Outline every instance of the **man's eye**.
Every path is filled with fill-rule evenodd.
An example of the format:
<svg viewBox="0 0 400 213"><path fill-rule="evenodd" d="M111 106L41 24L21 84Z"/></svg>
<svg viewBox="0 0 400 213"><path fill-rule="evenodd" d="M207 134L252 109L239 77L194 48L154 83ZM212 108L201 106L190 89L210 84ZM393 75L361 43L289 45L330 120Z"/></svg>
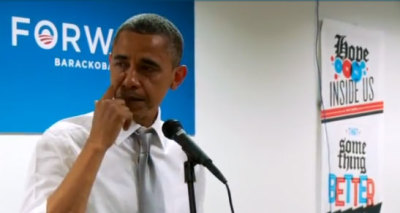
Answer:
<svg viewBox="0 0 400 213"><path fill-rule="evenodd" d="M140 66L140 70L146 72L153 72L157 70L157 68L152 66L145 65L141 65L143 66Z"/></svg>
<svg viewBox="0 0 400 213"><path fill-rule="evenodd" d="M125 69L129 67L130 66L126 63L122 62L116 62L115 65L116 66L120 68Z"/></svg>

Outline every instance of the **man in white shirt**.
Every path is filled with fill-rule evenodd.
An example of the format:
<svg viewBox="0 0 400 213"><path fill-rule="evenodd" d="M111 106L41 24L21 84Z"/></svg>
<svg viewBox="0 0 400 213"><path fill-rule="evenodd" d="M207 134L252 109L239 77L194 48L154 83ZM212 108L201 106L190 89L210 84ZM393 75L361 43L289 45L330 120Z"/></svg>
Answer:
<svg viewBox="0 0 400 213"><path fill-rule="evenodd" d="M134 136L138 129L151 130L155 136L150 143L150 154L161 191L153 198L161 197L162 199L150 205L160 205L163 212L168 213L189 212L189 206L183 166L186 156L176 143L164 137L162 133L159 107L168 90L177 88L183 81L187 72L186 66L179 64L182 57L183 40L180 32L169 20L154 14L142 14L131 18L121 25L116 34L110 59L111 85L100 100L96 101L94 113L69 118L58 122L47 130L37 144L29 172L27 192L21 212L53 212L57 213L74 212L118 213L131 212L147 213L143 208L139 191L140 184L138 180L138 159L142 152L138 150L137 140ZM201 213L204 194L204 170L197 170L196 191L197 208Z"/></svg>

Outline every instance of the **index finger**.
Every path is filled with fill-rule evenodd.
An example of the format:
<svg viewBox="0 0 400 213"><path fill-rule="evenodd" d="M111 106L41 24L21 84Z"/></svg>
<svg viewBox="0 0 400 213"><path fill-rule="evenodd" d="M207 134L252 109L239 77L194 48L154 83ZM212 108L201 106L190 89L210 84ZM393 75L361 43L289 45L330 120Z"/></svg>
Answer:
<svg viewBox="0 0 400 213"><path fill-rule="evenodd" d="M101 100L110 99L114 98L116 93L118 89L121 85L124 79L125 75L125 73L121 73L123 74L119 75L115 84L112 83L109 87L104 94Z"/></svg>

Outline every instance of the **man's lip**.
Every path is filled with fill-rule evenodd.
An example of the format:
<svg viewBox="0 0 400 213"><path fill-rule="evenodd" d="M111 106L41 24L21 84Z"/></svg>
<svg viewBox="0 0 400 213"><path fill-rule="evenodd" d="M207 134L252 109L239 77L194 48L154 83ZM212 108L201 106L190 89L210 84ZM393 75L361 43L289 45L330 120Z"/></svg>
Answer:
<svg viewBox="0 0 400 213"><path fill-rule="evenodd" d="M124 97L123 99L127 101L144 101L145 99L144 98L132 97Z"/></svg>

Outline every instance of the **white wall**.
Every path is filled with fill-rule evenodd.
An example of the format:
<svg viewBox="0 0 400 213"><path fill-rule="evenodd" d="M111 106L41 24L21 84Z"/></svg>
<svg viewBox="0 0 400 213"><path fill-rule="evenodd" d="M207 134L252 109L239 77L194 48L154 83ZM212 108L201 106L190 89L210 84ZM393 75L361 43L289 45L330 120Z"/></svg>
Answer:
<svg viewBox="0 0 400 213"><path fill-rule="evenodd" d="M28 169L28 165L34 149L35 143L39 137L38 135L0 135L0 213L15 213L19 211L26 182L26 174Z"/></svg>
<svg viewBox="0 0 400 213"><path fill-rule="evenodd" d="M314 52L315 26L314 2L227 2L196 2L195 34L196 38L196 139L213 159L216 165L222 169L231 186L236 212L251 213L276 212L280 213L299 212L304 213L319 212L319 174L320 162L318 138L319 129L317 99L317 75L315 67ZM400 104L398 92L400 88L400 53L400 2L321 2L321 18L326 17L347 22L358 24L367 28L385 31L386 50L385 55L385 120L384 213L399 212L400 208L396 204L400 203L400 184L397 179L400 175L399 155L400 145L399 125L397 121L400 117ZM24 181L25 172L34 143L39 136L24 136L0 135L0 212L18 212ZM211 174L208 178L206 213L220 213L229 212L228 200L225 189Z"/></svg>
<svg viewBox="0 0 400 213"><path fill-rule="evenodd" d="M214 162L221 167L231 183L234 201L237 212L255 213L260 212L316 212L317 152L317 77L314 64L314 48L313 44L315 31L312 2L279 2L229 2L213 3L197 2L196 7L196 63L197 125L198 139L214 158ZM218 213L229 212L225 190L210 177L206 213Z"/></svg>

